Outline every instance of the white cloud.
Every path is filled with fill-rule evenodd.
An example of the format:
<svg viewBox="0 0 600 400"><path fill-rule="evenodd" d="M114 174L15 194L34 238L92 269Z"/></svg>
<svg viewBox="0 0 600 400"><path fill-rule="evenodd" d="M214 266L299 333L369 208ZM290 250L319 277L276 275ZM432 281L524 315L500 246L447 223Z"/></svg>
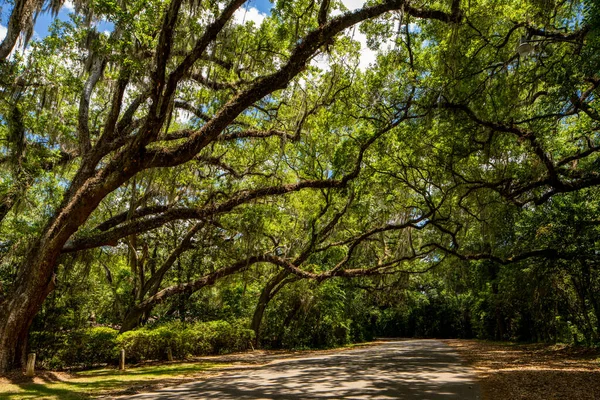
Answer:
<svg viewBox="0 0 600 400"><path fill-rule="evenodd" d="M67 9L68 11L73 12L75 9L74 4L72 0L67 0L63 3L63 7Z"/></svg>
<svg viewBox="0 0 600 400"><path fill-rule="evenodd" d="M364 0L341 0L342 4L349 10L351 11L363 7L366 1Z"/></svg>
<svg viewBox="0 0 600 400"><path fill-rule="evenodd" d="M361 46L359 61L359 68L364 71L372 64L376 63L377 54L382 52L384 53L393 50L396 46L396 37L393 35L381 41L377 49L375 50L370 49L367 45L367 37L364 33L360 31L360 24L347 31L346 34L354 40L359 42ZM409 26L409 32L418 32L419 29L418 25L410 23ZM397 32L399 28L400 20L393 20L393 32Z"/></svg>
<svg viewBox="0 0 600 400"><path fill-rule="evenodd" d="M361 47L359 61L359 68L364 71L368 68L370 64L374 64L376 60L377 56L377 51L371 50L367 45L367 38L365 34L360 31L358 26L353 28L349 33L352 38L360 43Z"/></svg>
<svg viewBox="0 0 600 400"><path fill-rule="evenodd" d="M359 68L364 71L368 68L370 64L375 64L377 56L377 51L371 50L367 45L367 38L365 34L360 31L358 26L355 26L344 33L354 40L359 42L361 46L359 61ZM341 0L341 2L350 12L360 8L364 7L366 2L365 0ZM333 17L342 13L338 10L334 10L331 15ZM323 60L319 60L313 64L320 64L319 66L323 65ZM380 48L380 50L390 47L383 44Z"/></svg>
<svg viewBox="0 0 600 400"><path fill-rule="evenodd" d="M375 64L378 51L370 49L367 45L367 38L365 34L359 31L359 26L348 29L344 34L360 44L361 48L358 60L358 67L364 72L371 64ZM325 72L330 70L330 64L335 61L331 59L329 55L325 53L320 53L311 60L310 65L316 67ZM379 50L389 49L389 45L384 43L380 46Z"/></svg>
<svg viewBox="0 0 600 400"><path fill-rule="evenodd" d="M341 3L346 9L350 12L363 7L365 3L365 0L342 0ZM338 16L342 14L341 10L336 8L336 9L331 10L330 15L330 17L334 17Z"/></svg>
<svg viewBox="0 0 600 400"><path fill-rule="evenodd" d="M329 71L330 69L330 64L329 55L324 53L319 53L311 60L310 65L311 65L318 68L323 71Z"/></svg>
<svg viewBox="0 0 600 400"><path fill-rule="evenodd" d="M241 8L236 11L233 16L235 23L240 24L244 24L250 21L254 22L256 26L260 26L264 20L267 16L266 14L262 13L254 7L248 8Z"/></svg>
<svg viewBox="0 0 600 400"><path fill-rule="evenodd" d="M7 28L5 26L1 25L0 26L0 40L3 40L5 37L7 33Z"/></svg>

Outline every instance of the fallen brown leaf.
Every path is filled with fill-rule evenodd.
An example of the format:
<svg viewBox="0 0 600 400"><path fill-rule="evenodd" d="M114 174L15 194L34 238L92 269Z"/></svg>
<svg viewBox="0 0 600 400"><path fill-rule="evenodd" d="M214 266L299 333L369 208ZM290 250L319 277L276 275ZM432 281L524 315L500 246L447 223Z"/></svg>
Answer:
<svg viewBox="0 0 600 400"><path fill-rule="evenodd" d="M445 340L444 342L453 347L475 370L479 376L484 400L510 400L514 399L525 400L575 400L600 399L600 352L593 349L578 348L560 345L499 343L474 340Z"/></svg>

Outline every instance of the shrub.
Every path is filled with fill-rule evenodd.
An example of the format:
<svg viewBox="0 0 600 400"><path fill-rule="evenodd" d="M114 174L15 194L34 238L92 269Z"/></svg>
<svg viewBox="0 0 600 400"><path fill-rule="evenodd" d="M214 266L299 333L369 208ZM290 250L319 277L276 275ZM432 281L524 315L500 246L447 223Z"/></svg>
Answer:
<svg viewBox="0 0 600 400"><path fill-rule="evenodd" d="M113 361L117 358L115 349L118 330L106 327L95 327L86 329L57 332L31 332L30 337L30 348L36 352L36 357L40 366L46 368L88 367Z"/></svg>
<svg viewBox="0 0 600 400"><path fill-rule="evenodd" d="M118 346L124 348L128 359L138 361L152 359L164 359L166 355L166 348L171 347L174 356L178 358L212 354L220 354L229 352L246 350L249 346L254 334L252 330L246 328L240 323L233 324L226 321L212 321L190 324L184 324L177 322L172 322L149 328L144 328L127 332L121 335L117 339Z"/></svg>
<svg viewBox="0 0 600 400"><path fill-rule="evenodd" d="M30 337L31 349L36 352L39 365L44 368L89 367L100 364L116 362L119 356L119 349L124 347L128 361L166 359L168 346L172 349L173 356L177 358L242 351L247 349L254 337L254 332L246 327L245 320L232 323L225 321L212 321L200 323L187 324L175 322L134 330L118 335L118 331L111 328L101 327L53 333L49 332L31 332Z"/></svg>

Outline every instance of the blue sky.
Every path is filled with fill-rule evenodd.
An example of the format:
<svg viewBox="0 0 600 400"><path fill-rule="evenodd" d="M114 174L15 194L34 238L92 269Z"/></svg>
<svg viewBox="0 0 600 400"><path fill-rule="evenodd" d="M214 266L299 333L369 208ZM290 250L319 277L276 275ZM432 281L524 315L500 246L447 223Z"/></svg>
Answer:
<svg viewBox="0 0 600 400"><path fill-rule="evenodd" d="M250 0L250 1L246 3L248 8L253 7L257 9L261 12L267 14L269 14L272 7L271 1L267 0Z"/></svg>
<svg viewBox="0 0 600 400"><path fill-rule="evenodd" d="M48 13L39 14L34 27L34 38L43 38L49 34L49 28L53 20L52 16ZM249 9L254 8L263 14L269 14L272 7L270 0L250 0L245 3L245 8ZM2 12L0 16L0 39L4 38L7 23L11 9L5 5L2 8ZM66 1L64 6L61 9L57 17L62 20L68 20L69 17L69 13L73 11L73 7L71 1ZM112 30L112 24L104 22L97 25L99 31Z"/></svg>
<svg viewBox="0 0 600 400"><path fill-rule="evenodd" d="M242 9L238 10L234 15L233 20L237 23L245 23L252 21L259 26L263 19L269 15L273 6L272 2L277 0L247 0ZM359 67L364 70L371 64L375 62L377 52L368 48L366 35L357 29L350 29L347 34L360 43L362 47ZM34 29L34 34L33 39L41 39L45 37L49 34L48 30L53 20L52 16L48 13L44 13L38 16ZM6 33L6 24L12 8L6 4L6 0L0 0L0 7L2 7L0 17L0 40L3 39ZM57 17L62 20L69 20L69 15L73 10L72 0L66 0ZM366 0L341 0L341 2L348 10L353 10L363 6ZM111 31L113 28L112 24L108 22L100 22L97 26L98 32ZM327 60L322 60L323 68ZM385 44L389 48L391 44Z"/></svg>

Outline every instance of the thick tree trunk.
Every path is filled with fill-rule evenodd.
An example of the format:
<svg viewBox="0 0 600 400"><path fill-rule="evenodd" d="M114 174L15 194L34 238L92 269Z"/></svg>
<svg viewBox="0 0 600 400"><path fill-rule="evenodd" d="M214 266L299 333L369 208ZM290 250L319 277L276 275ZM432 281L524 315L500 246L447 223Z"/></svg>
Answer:
<svg viewBox="0 0 600 400"><path fill-rule="evenodd" d="M281 270L279 273L269 280L263 289L260 296L254 312L250 327L255 333L255 344L259 344L260 332L260 328L262 321L263 316L266 309L270 301L274 296L272 293L276 286L284 280L289 273L287 270Z"/></svg>
<svg viewBox="0 0 600 400"><path fill-rule="evenodd" d="M34 317L41 307L43 302L54 286L54 276L53 271L55 263L60 251L55 249L54 251L37 251L33 250L26 264L22 268L13 291L0 304L0 372L4 372L10 368L21 366L23 357L26 352L28 330Z"/></svg>
<svg viewBox="0 0 600 400"><path fill-rule="evenodd" d="M262 321L263 316L268 304L270 301L270 297L266 287L262 291L254 312L250 327L255 333L254 344L256 348L260 340L260 328Z"/></svg>
<svg viewBox="0 0 600 400"><path fill-rule="evenodd" d="M255 346L259 346L260 336L260 329L265 311L269 303L281 289L289 283L297 281L299 278L295 276L290 276L291 273L287 270L282 270L270 280L268 282L261 293L251 322L251 328L255 333Z"/></svg>
<svg viewBox="0 0 600 400"><path fill-rule="evenodd" d="M139 326L142 317L153 309L153 305L143 308L138 305L135 305L129 309L124 319L120 329L120 334L134 329Z"/></svg>
<svg viewBox="0 0 600 400"><path fill-rule="evenodd" d="M0 199L0 222L4 219L15 203L16 197L16 195L12 194L11 195L7 195Z"/></svg>
<svg viewBox="0 0 600 400"><path fill-rule="evenodd" d="M0 373L20 364L22 353L26 351L26 340L31 323L48 295L55 287L55 275L58 259L66 242L78 229L82 225L104 197L122 183L121 181L104 182L99 176L89 179L81 178L81 184L77 187L72 186L67 192L63 201L54 218L48 222L39 238L31 247L28 254L20 268L16 279L7 295L0 304ZM122 174L119 179L126 180L131 176Z"/></svg>
<svg viewBox="0 0 600 400"><path fill-rule="evenodd" d="M0 373L14 367L20 366L22 357L26 350L26 340L29 328L35 316L40 309L45 299L54 288L55 284L54 279L55 275L54 271L56 262L66 238L62 240L59 235L51 240L42 240L31 251L25 262L21 267L19 274L11 292L0 304Z"/></svg>

